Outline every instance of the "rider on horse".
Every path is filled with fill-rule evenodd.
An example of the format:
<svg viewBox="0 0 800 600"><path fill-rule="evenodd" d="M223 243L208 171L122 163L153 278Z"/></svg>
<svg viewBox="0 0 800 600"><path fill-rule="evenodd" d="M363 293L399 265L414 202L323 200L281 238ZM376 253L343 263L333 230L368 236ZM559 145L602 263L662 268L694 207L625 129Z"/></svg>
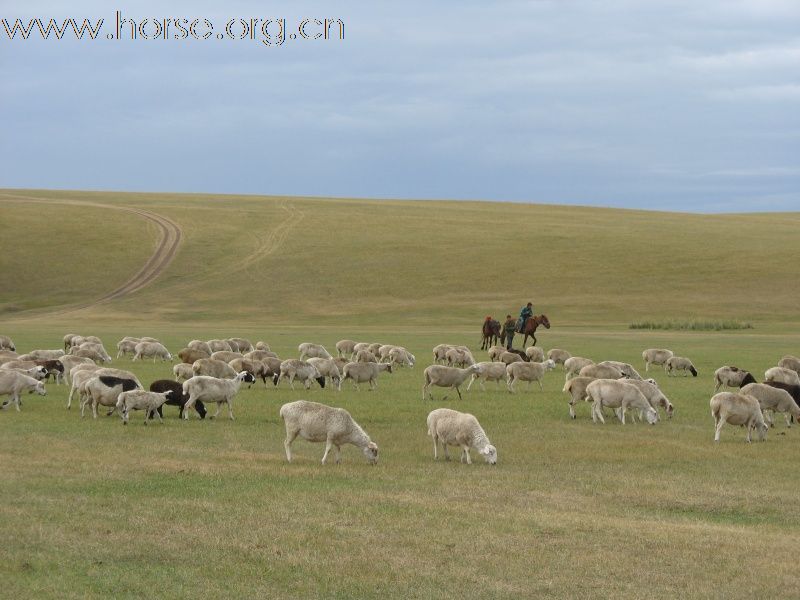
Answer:
<svg viewBox="0 0 800 600"><path fill-rule="evenodd" d="M521 333L523 332L525 323L527 319L533 316L533 306L531 302L528 302L526 306L521 309L519 318L517 322L517 332Z"/></svg>

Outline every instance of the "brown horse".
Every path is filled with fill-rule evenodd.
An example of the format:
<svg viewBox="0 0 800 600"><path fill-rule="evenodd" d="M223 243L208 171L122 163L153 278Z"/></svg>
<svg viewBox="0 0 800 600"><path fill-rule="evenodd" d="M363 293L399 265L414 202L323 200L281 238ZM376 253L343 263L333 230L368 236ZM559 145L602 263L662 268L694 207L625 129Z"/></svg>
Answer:
<svg viewBox="0 0 800 600"><path fill-rule="evenodd" d="M539 325L543 325L546 329L550 329L550 322L546 315L542 314L543 315L535 315L526 320L522 328L522 332L524 335L523 348L525 347L529 336L533 338L533 344L536 345L537 341L535 334L535 332Z"/></svg>
<svg viewBox="0 0 800 600"><path fill-rule="evenodd" d="M498 339L501 335L501 325L498 320L491 319L487 319L483 322L482 331L482 337L481 350L487 350L492 345L497 344Z"/></svg>

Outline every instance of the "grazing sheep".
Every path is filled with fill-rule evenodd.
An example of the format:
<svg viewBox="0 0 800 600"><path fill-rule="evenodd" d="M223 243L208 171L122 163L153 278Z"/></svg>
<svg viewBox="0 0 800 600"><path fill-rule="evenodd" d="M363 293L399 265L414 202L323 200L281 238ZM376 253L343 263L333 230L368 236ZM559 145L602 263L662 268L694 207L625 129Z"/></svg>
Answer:
<svg viewBox="0 0 800 600"><path fill-rule="evenodd" d="M525 349L525 353L528 358L529 362L536 362L540 363L544 362L545 358L543 349L535 346L531 346Z"/></svg>
<svg viewBox="0 0 800 600"><path fill-rule="evenodd" d="M124 338L118 342L116 346L118 350L116 357L117 358L131 354L131 355L135 354L135 346L142 341L138 338Z"/></svg>
<svg viewBox="0 0 800 600"><path fill-rule="evenodd" d="M518 362L528 362L527 356L521 351L512 349L508 351L503 352L499 357L499 361L506 365Z"/></svg>
<svg viewBox="0 0 800 600"><path fill-rule="evenodd" d="M171 389L164 392L158 392L138 390L124 391L118 395L116 406L119 411L124 425L128 424L130 410L145 410L144 425L147 425L150 416L154 414L158 416L158 420L163 423L163 419L158 409L174 395Z"/></svg>
<svg viewBox="0 0 800 600"><path fill-rule="evenodd" d="M243 358L235 358L227 363L237 372L246 371L252 374L257 378L265 379L266 375L266 367L262 361Z"/></svg>
<svg viewBox="0 0 800 600"><path fill-rule="evenodd" d="M426 368L424 372L424 377L425 383L422 389L422 396L424 401L428 396L432 400L432 396L430 392L430 386L453 388L457 391L459 399L463 399L460 392L460 387L468 377L480 370L474 364L466 368L458 368L441 365L432 365Z"/></svg>
<svg viewBox="0 0 800 600"><path fill-rule="evenodd" d="M184 407L189 397L183 393L182 384L176 381L163 379L154 381L148 389L153 392L163 392L172 391L172 395L167 400L165 404L179 406L179 418L183 418L183 413ZM194 403L194 408L201 419L204 419L207 413L202 401L199 400ZM159 416L163 417L163 411L162 407L158 407L157 411Z"/></svg>
<svg viewBox="0 0 800 600"><path fill-rule="evenodd" d="M193 365L185 363L179 363L173 366L173 373L175 377L175 381L179 382L187 380L193 376L194 376Z"/></svg>
<svg viewBox="0 0 800 600"><path fill-rule="evenodd" d="M766 371L764 377L766 382L776 382L785 383L791 385L800 385L800 375L793 370L781 367L772 367Z"/></svg>
<svg viewBox="0 0 800 600"><path fill-rule="evenodd" d="M379 349L382 346L386 344L376 342L369 345L368 349L371 353L377 357Z"/></svg>
<svg viewBox="0 0 800 600"><path fill-rule="evenodd" d="M360 350L356 352L354 362L364 362L377 363L377 358L368 350Z"/></svg>
<svg viewBox="0 0 800 600"><path fill-rule="evenodd" d="M233 351L216 351L211 354L210 358L228 363L233 360L239 358L244 358L244 355L241 353Z"/></svg>
<svg viewBox="0 0 800 600"><path fill-rule="evenodd" d="M0 335L0 350L9 350L13 352L16 352L16 347L12 339L8 336L4 335Z"/></svg>
<svg viewBox="0 0 800 600"><path fill-rule="evenodd" d="M236 372L227 362L215 359L210 358L206 359L199 359L192 364L192 370L195 376L206 376L224 379L232 379L236 377Z"/></svg>
<svg viewBox="0 0 800 600"><path fill-rule="evenodd" d="M734 366L723 366L715 371L714 377L715 383L715 387L714 392L716 392L724 385L728 387L741 387L749 383L756 383L755 379L750 372L744 370Z"/></svg>
<svg viewBox="0 0 800 600"><path fill-rule="evenodd" d="M518 362L510 364L506 367L506 375L507 385L509 392L514 393L515 391L514 387L517 381L527 381L529 389L531 382L536 381L538 382L543 392L543 385L541 379L547 371L555 368L555 363L551 358L543 363L536 363L532 362L528 363L522 362Z"/></svg>
<svg viewBox="0 0 800 600"><path fill-rule="evenodd" d="M604 361L597 363L599 366L610 366L619 370L627 378L638 380L643 380L640 374L636 371L634 367L628 363L617 361Z"/></svg>
<svg viewBox="0 0 800 600"><path fill-rule="evenodd" d="M666 361L665 366L668 376L673 376L674 373L678 371L683 371L685 376L687 376L687 372L691 373L693 377L697 377L698 372L692 363L690 359L684 357L672 356Z"/></svg>
<svg viewBox="0 0 800 600"><path fill-rule="evenodd" d="M313 365L305 361L297 359L287 359L280 364L280 379L289 379L290 387L294 390L293 384L295 379L299 381L303 382L305 389L309 389L312 384L312 380L316 380L319 384L321 388L325 388L325 379Z"/></svg>
<svg viewBox="0 0 800 600"><path fill-rule="evenodd" d="M403 367L408 366L413 368L416 360L414 355L402 347L394 347L389 353L388 358L390 363Z"/></svg>
<svg viewBox="0 0 800 600"><path fill-rule="evenodd" d="M309 442L325 442L326 446L322 461L324 465L331 449L335 448L336 452L335 461L338 465L341 461L341 445L352 444L361 449L368 462L373 465L378 463L378 447L345 409L332 407L319 403L301 400L282 405L280 415L285 424L286 434L284 445L287 461L292 461L291 445L298 435Z"/></svg>
<svg viewBox="0 0 800 600"><path fill-rule="evenodd" d="M389 373L393 372L391 363L351 362L345 365L342 371L342 382L347 379L351 379L356 390L360 389L358 383L369 382L369 390L377 389L377 379L380 373L385 371Z"/></svg>
<svg viewBox="0 0 800 600"><path fill-rule="evenodd" d="M57 360L64 366L65 379L67 384L71 384L69 377L72 368L80 364L88 364L95 365L94 361L88 358L72 356L73 355L65 355Z"/></svg>
<svg viewBox="0 0 800 600"><path fill-rule="evenodd" d="M315 367L321 376L331 380L331 385L335 386L337 390L341 391L341 380L342 376L338 367L332 358L313 357L308 358L307 362Z"/></svg>
<svg viewBox="0 0 800 600"><path fill-rule="evenodd" d="M380 363L381 362L388 362L389 354L396 346L390 344L386 344L379 347L376 355Z"/></svg>
<svg viewBox="0 0 800 600"><path fill-rule="evenodd" d="M178 358L184 363L191 365L196 361L203 358L210 358L211 354L201 350L186 347L177 353Z"/></svg>
<svg viewBox="0 0 800 600"><path fill-rule="evenodd" d="M95 377L101 376L107 376L116 377L122 379L131 379L136 382L138 387L143 388L141 382L135 374L129 371L115 368L102 367L92 364L78 364L70 372L70 378L72 382L70 393L68 398L67 409L71 409L71 403L74 392L78 391L81 398L85 400L87 396L85 392L85 385L91 377L86 377L83 373L83 371Z"/></svg>
<svg viewBox="0 0 800 600"><path fill-rule="evenodd" d="M278 358L278 355L274 352L267 350L254 350L249 352L244 355L244 358L251 360L257 360L262 361L268 358Z"/></svg>
<svg viewBox="0 0 800 600"><path fill-rule="evenodd" d="M45 381L47 378L49 373L45 367L39 365L27 368L11 367L7 368L5 364L2 369L7 370L14 371L41 381Z"/></svg>
<svg viewBox="0 0 800 600"><path fill-rule="evenodd" d="M48 379L51 375L54 379L56 384L60 384L63 383L65 372L65 366L58 360L41 360L35 361L38 366L44 368L46 372L45 375L45 379Z"/></svg>
<svg viewBox="0 0 800 600"><path fill-rule="evenodd" d="M79 337L78 334L67 333L63 338L64 347L64 351L67 352L72 345L71 343L73 338L78 337Z"/></svg>
<svg viewBox="0 0 800 600"><path fill-rule="evenodd" d="M576 419L576 413L574 408L575 404L584 401L589 401L590 397L586 390L588 384L596 380L594 377L578 376L570 379L565 383L562 391L570 395L569 406L569 414L572 419Z"/></svg>
<svg viewBox="0 0 800 600"><path fill-rule="evenodd" d="M260 361L264 366L264 369L262 373L262 379L266 389L267 385L267 379L271 379L274 385L277 386L280 375L280 367L283 361L280 358L268 357Z"/></svg>
<svg viewBox="0 0 800 600"><path fill-rule="evenodd" d="M658 413L658 408L662 408L669 419L671 419L674 413L674 407L664 393L658 387L654 380L645 380L627 379L625 382L638 388L645 397L652 408Z"/></svg>
<svg viewBox="0 0 800 600"><path fill-rule="evenodd" d="M71 351L71 355L77 357L88 358L97 363L106 362L103 356L95 350L87 348L81 348L73 347L73 351Z"/></svg>
<svg viewBox="0 0 800 600"><path fill-rule="evenodd" d="M670 350L666 349L647 349L642 352L642 357L645 362L646 367L646 371L649 371L649 365L655 365L659 366L666 365L667 360L673 357L674 353Z"/></svg>
<svg viewBox="0 0 800 600"><path fill-rule="evenodd" d="M355 351L354 349L357 342L348 339L344 339L337 342L335 346L339 357L352 357Z"/></svg>
<svg viewBox="0 0 800 600"><path fill-rule="evenodd" d="M791 355L787 355L782 357L778 363L778 366L786 369L790 369L800 375L800 358Z"/></svg>
<svg viewBox="0 0 800 600"><path fill-rule="evenodd" d="M255 350L261 350L270 351L271 349L268 343L267 343L263 341L258 341L255 346Z"/></svg>
<svg viewBox="0 0 800 600"><path fill-rule="evenodd" d="M458 348L450 348L445 354L445 359L448 366L459 366L464 367L469 366L475 363L474 359L470 353Z"/></svg>
<svg viewBox="0 0 800 600"><path fill-rule="evenodd" d="M715 421L715 434L714 441L719 442L721 429L726 422L735 425L744 425L747 429L746 443L751 443L751 434L754 429L758 430L759 440L764 442L768 428L764 420L759 402L754 396L728 392L721 392L714 395L710 401L711 414Z"/></svg>
<svg viewBox="0 0 800 600"><path fill-rule="evenodd" d="M433 348L433 355L434 363L438 364L440 363L444 363L446 359L446 354L449 349L456 347L449 344L439 344Z"/></svg>
<svg viewBox="0 0 800 600"><path fill-rule="evenodd" d="M251 341L245 338L237 337L227 339L233 351L237 351L243 354L255 350Z"/></svg>
<svg viewBox="0 0 800 600"><path fill-rule="evenodd" d="M184 420L188 420L190 409L194 407L197 400L206 403L217 403L217 412L210 418L216 418L219 414L222 402L227 404L230 420L234 420L232 409L232 399L238 392L243 382L254 383L255 377L243 370L232 379L221 379L213 377L198 375L182 383L183 394L189 396L184 405L183 416Z"/></svg>
<svg viewBox="0 0 800 600"><path fill-rule="evenodd" d="M625 425L625 413L630 408L638 409L642 412L646 421L652 425L657 422L658 416L656 411L637 387L625 381L609 379L599 379L588 384L586 391L593 401L592 410L593 421L606 423L601 410L605 407L614 409L620 421Z"/></svg>
<svg viewBox="0 0 800 600"><path fill-rule="evenodd" d="M765 384L775 388L781 389L787 391L792 397L796 403L800 406L800 386L796 385L791 385L779 382L765 382Z"/></svg>
<svg viewBox="0 0 800 600"><path fill-rule="evenodd" d="M460 412L446 408L439 408L430 412L427 418L428 435L432 437L434 449L434 460L438 460L438 444L441 443L446 461L450 461L447 446L457 446L462 449L461 458L461 463L472 464L470 456L470 448L474 448L489 464L493 465L497 464L497 450L490 442L485 432L474 415Z"/></svg>
<svg viewBox="0 0 800 600"><path fill-rule="evenodd" d="M26 360L16 359L11 361L4 363L0 365L0 369L7 370L25 370L36 369L41 366L37 361L31 360ZM41 369L46 372L46 367ZM45 377L43 375L42 379Z"/></svg>
<svg viewBox="0 0 800 600"><path fill-rule="evenodd" d="M501 362L488 361L486 362L479 362L474 366L478 369L473 373L466 390L469 391L473 383L478 380L482 391L485 391L484 381L495 381L498 389L500 381L505 379L506 375L506 364Z"/></svg>
<svg viewBox="0 0 800 600"><path fill-rule="evenodd" d="M749 395L755 397L758 401L763 414L766 418L770 427L774 426L771 415L765 411L784 413L784 415L787 427L791 427L791 417L800 418L800 408L787 390L774 387L768 384L756 383L750 383L741 388L741 394Z"/></svg>
<svg viewBox="0 0 800 600"><path fill-rule="evenodd" d="M77 351L84 350L90 350L95 352L102 357L103 362L112 362L112 358L108 353L102 343L100 343L89 341L87 341L77 346L73 347L70 352L77 355Z"/></svg>
<svg viewBox="0 0 800 600"><path fill-rule="evenodd" d="M347 358L343 357L335 357L331 360L333 360L340 372L341 374L343 371L344 367L347 363L352 362L352 361Z"/></svg>
<svg viewBox="0 0 800 600"><path fill-rule="evenodd" d="M322 345L313 343L302 343L298 346L298 350L300 353L300 360L304 360L307 358L324 358L328 359L332 358L329 352Z"/></svg>
<svg viewBox="0 0 800 600"><path fill-rule="evenodd" d="M353 354L354 354L362 350L369 350L369 347L373 344L366 342L359 342L354 345L353 350Z"/></svg>
<svg viewBox="0 0 800 600"><path fill-rule="evenodd" d="M61 349L54 350L49 350L37 349L17 357L21 360L56 360L66 355ZM98 347L102 349L102 345ZM108 361L110 361L110 357L108 357Z"/></svg>
<svg viewBox="0 0 800 600"><path fill-rule="evenodd" d="M206 353L209 358L213 351L209 345L208 342L200 340L192 340L186 345L190 349L195 350Z"/></svg>
<svg viewBox="0 0 800 600"><path fill-rule="evenodd" d="M212 339L207 342L208 346L212 353L218 351L232 351L233 349L230 344L227 340L217 339Z"/></svg>
<svg viewBox="0 0 800 600"><path fill-rule="evenodd" d="M576 356L572 356L564 362L565 374L565 380L568 380L578 375L578 374L583 367L596 364L590 359Z"/></svg>
<svg viewBox="0 0 800 600"><path fill-rule="evenodd" d="M547 358L554 361L557 364L564 364L567 359L571 357L571 355L568 351L560 349L550 349L547 354Z"/></svg>
<svg viewBox="0 0 800 600"><path fill-rule="evenodd" d="M502 354L507 351L506 347L500 345L496 345L489 348L487 352L491 361L495 361L499 359Z"/></svg>
<svg viewBox="0 0 800 600"><path fill-rule="evenodd" d="M154 364L157 358L161 358L162 362L167 360L171 361L174 359L164 345L158 342L151 342L143 341L135 346L135 354L132 360L135 361L144 358L153 358Z"/></svg>
<svg viewBox="0 0 800 600"><path fill-rule="evenodd" d="M593 365L588 365L580 369L579 376L591 377L597 379L620 379L624 376L620 370L610 365L592 364Z"/></svg>
<svg viewBox="0 0 800 600"><path fill-rule="evenodd" d="M95 371L92 377L88 379L84 385L86 395L80 406L82 419L84 416L84 411L87 403L91 402L93 418L97 419L97 405L113 407L108 414L112 414L116 410L118 397L120 393L141 388L133 379L104 375L99 375Z"/></svg>
<svg viewBox="0 0 800 600"><path fill-rule="evenodd" d="M13 370L0 371L0 396L8 394L11 398L3 403L2 408L4 409L10 404L14 404L17 411L20 411L20 394L26 391L30 393L35 392L40 395L45 396L46 392L45 386L43 382Z"/></svg>

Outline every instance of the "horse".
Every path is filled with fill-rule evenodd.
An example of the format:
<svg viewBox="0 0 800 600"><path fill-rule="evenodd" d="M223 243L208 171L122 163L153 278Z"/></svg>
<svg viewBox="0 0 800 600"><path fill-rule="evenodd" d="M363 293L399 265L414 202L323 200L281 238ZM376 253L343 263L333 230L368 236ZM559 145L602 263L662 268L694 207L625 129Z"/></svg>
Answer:
<svg viewBox="0 0 800 600"><path fill-rule="evenodd" d="M490 318L485 320L482 327L482 335L481 350L487 350L492 345L496 345L498 340L501 336L501 325L499 321Z"/></svg>
<svg viewBox="0 0 800 600"><path fill-rule="evenodd" d="M533 344L536 345L537 341L535 334L535 332L539 325L543 325L546 329L550 329L550 322L546 315L542 314L543 315L535 315L526 320L522 328L522 332L524 335L523 348L526 347L527 339L530 335L533 340Z"/></svg>

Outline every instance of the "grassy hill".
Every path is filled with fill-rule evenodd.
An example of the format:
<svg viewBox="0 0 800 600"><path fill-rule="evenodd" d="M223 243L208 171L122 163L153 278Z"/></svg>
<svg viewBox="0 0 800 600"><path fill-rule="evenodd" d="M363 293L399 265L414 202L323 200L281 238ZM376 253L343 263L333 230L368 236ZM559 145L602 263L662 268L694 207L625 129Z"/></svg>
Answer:
<svg viewBox="0 0 800 600"><path fill-rule="evenodd" d="M290 324L358 322L364 324L462 325L478 323L485 314L515 313L528 298L557 325L626 323L639 319L736 319L755 322L798 322L797 299L800 295L800 266L789 258L800 254L800 214L697 215L594 208L471 202L386 201L237 196L22 191L5 192L53 201L34 204L0 195L0 214L5 226L0 242L4 265L0 275L0 313L7 319L35 316L27 311L93 300L135 271L152 250L156 234L151 225L124 212L58 204L72 200L143 208L171 218L183 228L184 239L168 270L150 286L130 296L69 315L69 322L130 320ZM19 264L34 267L23 272L11 267Z"/></svg>

